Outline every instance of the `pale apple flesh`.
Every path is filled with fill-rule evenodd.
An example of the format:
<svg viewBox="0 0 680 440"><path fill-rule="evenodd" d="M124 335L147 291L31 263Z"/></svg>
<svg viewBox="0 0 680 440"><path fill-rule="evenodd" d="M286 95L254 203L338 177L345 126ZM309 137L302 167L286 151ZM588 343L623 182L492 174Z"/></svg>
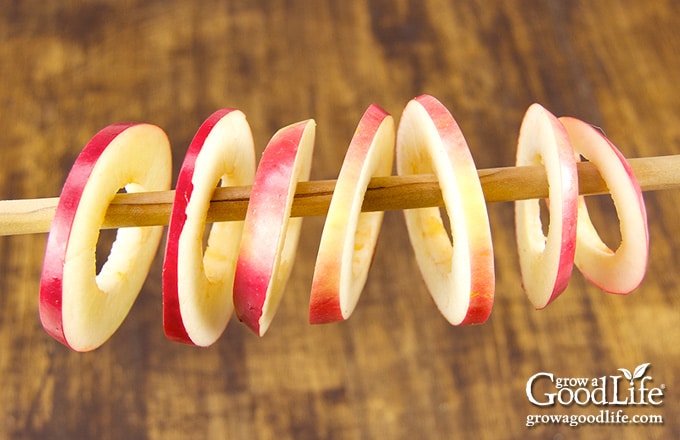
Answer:
<svg viewBox="0 0 680 440"><path fill-rule="evenodd" d="M441 103L431 96L424 95L410 101L404 110L398 127L396 146L398 175L425 174L435 174L439 181L446 210L449 216L452 241L447 234L438 208L413 209L404 211L407 228L418 266L426 284L440 312L453 325L484 323L490 315L494 300L495 282L493 248L486 204L475 164L462 132L450 113Z"/></svg>
<svg viewBox="0 0 680 440"><path fill-rule="evenodd" d="M542 309L557 298L567 287L572 273L576 243L578 182L574 152L568 134L563 126L554 115L538 104L532 104L524 115L519 134L516 162L516 166L545 166L549 188L548 208L550 217L547 236L544 235L541 222L539 201L535 199L515 201L516 234L523 289L536 309Z"/></svg>
<svg viewBox="0 0 680 440"><path fill-rule="evenodd" d="M161 191L170 189L172 164L169 142L164 132L154 125L129 123L108 126L95 135L77 158L65 182L47 241L40 286L39 312L42 325L50 335L76 351L89 351L97 348L111 336L124 320L143 285L158 247L163 230L162 226L126 228L119 229L107 260L97 275L96 270L96 245L108 205L120 188L125 187L128 192L145 191Z"/></svg>
<svg viewBox="0 0 680 440"><path fill-rule="evenodd" d="M256 171L246 215L234 281L234 304L237 317L258 335L263 336L269 327L278 307L292 268L303 218L290 218L293 199L298 181L308 179L310 174L316 124L311 119L282 128L273 136L264 151Z"/></svg>
<svg viewBox="0 0 680 440"><path fill-rule="evenodd" d="M383 218L384 212L360 213L365 193L371 177L390 175L392 170L395 138L393 118L378 106L372 105L366 111L360 121L348 149L337 180L326 218L320 242L313 276L309 317L310 323L316 324L340 321L349 318L356 306L367 279Z"/></svg>
<svg viewBox="0 0 680 440"><path fill-rule="evenodd" d="M203 244L207 213L216 186L243 186L252 184L255 171L255 157L253 140L250 128L243 113L232 109L223 109L215 112L202 124L191 143L186 154L178 177L168 231L163 270L163 304L164 330L169 339L193 345L206 346L213 344L224 331L233 313L233 282L243 223L239 221L213 223L209 233L205 252Z"/></svg>
<svg viewBox="0 0 680 440"><path fill-rule="evenodd" d="M621 241L615 252L609 248L601 239L590 218L584 197L580 195L578 206L578 219L575 264L584 276L601 289L607 292L619 294L627 294L637 288L644 278L648 257L649 238L646 209L638 181L623 155L602 133L589 124L571 117L563 117L559 120L566 128L577 156L582 155L596 166L607 186L618 215L620 224Z"/></svg>

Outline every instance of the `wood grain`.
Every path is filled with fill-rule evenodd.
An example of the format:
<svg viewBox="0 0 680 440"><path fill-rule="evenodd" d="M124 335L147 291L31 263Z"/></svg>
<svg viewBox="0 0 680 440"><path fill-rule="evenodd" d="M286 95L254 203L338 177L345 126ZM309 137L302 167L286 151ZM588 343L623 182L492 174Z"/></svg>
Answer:
<svg viewBox="0 0 680 440"><path fill-rule="evenodd" d="M159 255L134 308L114 338L92 354L75 354L51 339L41 328L37 313L37 293L46 235L0 237L0 439L205 439L618 438L680 438L680 358L679 233L680 191L646 193L651 241L648 275L640 288L628 297L609 296L592 287L576 271L564 296L544 311L534 311L522 292L514 240L512 203L489 204L496 259L496 301L490 321L477 327L452 327L439 315L417 271L400 212L388 212L366 288L353 316L345 323L322 326L307 325L309 289L323 218L307 218L293 273L279 311L267 335L259 339L234 319L216 345L202 350L166 341L161 329L161 259ZM277 128L313 116L318 124L312 179L335 179L358 118L373 101L398 117L407 100L421 93L433 94L449 107L466 135L479 169L513 165L518 126L529 103L539 102L558 115L573 115L599 126L630 157L680 154L680 83L680 3L670 0L556 0L242 1L119 1L77 2L1 0L0 9L0 199L55 197L82 145L104 125L125 120L146 121L164 127L172 141L176 171L189 142L202 120L219 107L238 107L249 117L259 153ZM663 414L663 425L525 427L528 414L588 414L600 411L594 406L538 408L527 402L526 379L540 370L566 377L600 377L647 362L654 385L666 385L663 406L621 408L629 414ZM593 218L607 240L616 240L616 216L606 196L592 199Z"/></svg>

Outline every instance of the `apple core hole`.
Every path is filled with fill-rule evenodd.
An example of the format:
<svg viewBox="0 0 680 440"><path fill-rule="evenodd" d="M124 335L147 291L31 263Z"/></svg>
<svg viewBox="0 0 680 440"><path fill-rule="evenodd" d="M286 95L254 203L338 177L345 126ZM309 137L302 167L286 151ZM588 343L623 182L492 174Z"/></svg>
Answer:
<svg viewBox="0 0 680 440"><path fill-rule="evenodd" d="M585 201L591 221L602 241L606 245L612 250L616 250L619 246L621 242L621 236L618 217L613 200L610 195L606 194L590 196L585 197Z"/></svg>
<svg viewBox="0 0 680 440"><path fill-rule="evenodd" d="M544 236L548 235L549 228L550 214L548 206L549 199L545 198L541 198L539 201L540 220L542 231Z"/></svg>
<svg viewBox="0 0 680 440"><path fill-rule="evenodd" d="M204 226L202 244L202 254L204 259L209 246L209 239L212 229L214 223L205 221ZM213 191L213 195L216 189L229 184L227 175L223 175L215 184L215 187Z"/></svg>
<svg viewBox="0 0 680 440"><path fill-rule="evenodd" d="M117 229L100 229L97 244L96 243L95 260L96 274L100 273L102 268L107 261L111 251L112 247L117 235ZM117 192L117 194L126 193L125 187L121 187Z"/></svg>
<svg viewBox="0 0 680 440"><path fill-rule="evenodd" d="M96 263L96 273L99 274L102 268L108 259L113 243L116 239L117 229L103 229L99 231L99 236L96 247L95 259Z"/></svg>
<svg viewBox="0 0 680 440"><path fill-rule="evenodd" d="M204 255L204 257L208 247L208 242L210 234L212 230L212 223L207 223L206 221L205 226L203 231L202 248L202 255Z"/></svg>
<svg viewBox="0 0 680 440"><path fill-rule="evenodd" d="M444 207L440 207L439 209L442 220L443 226L447 234L450 243L453 245L453 238L451 228L451 224L447 211Z"/></svg>

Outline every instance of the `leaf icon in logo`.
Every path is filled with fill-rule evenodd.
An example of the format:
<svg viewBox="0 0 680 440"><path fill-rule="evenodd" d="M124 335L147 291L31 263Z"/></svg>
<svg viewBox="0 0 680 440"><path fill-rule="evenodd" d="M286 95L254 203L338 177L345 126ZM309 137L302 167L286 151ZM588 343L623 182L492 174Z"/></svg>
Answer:
<svg viewBox="0 0 680 440"><path fill-rule="evenodd" d="M645 363L636 367L634 371L631 381L632 381L632 379L638 379L644 376L645 373L650 364L651 363Z"/></svg>
<svg viewBox="0 0 680 440"><path fill-rule="evenodd" d="M626 379L632 382L633 376L630 371L624 368L619 368L618 371L621 371Z"/></svg>
<svg viewBox="0 0 680 440"><path fill-rule="evenodd" d="M619 368L618 371L621 371L626 379L627 379L632 386L635 379L639 379L643 377L647 369L652 363L644 363L639 365L635 368L633 374L628 370L624 368Z"/></svg>

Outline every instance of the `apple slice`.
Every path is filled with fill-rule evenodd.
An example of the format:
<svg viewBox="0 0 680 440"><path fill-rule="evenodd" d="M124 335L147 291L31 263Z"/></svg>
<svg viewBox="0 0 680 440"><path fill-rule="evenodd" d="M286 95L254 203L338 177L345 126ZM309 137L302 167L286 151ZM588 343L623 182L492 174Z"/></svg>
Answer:
<svg viewBox="0 0 680 440"><path fill-rule="evenodd" d="M215 111L200 127L189 147L178 177L168 231L163 270L163 313L165 334L171 340L201 346L212 345L223 332L233 312L233 282L243 223L239 221L214 223L210 229L204 253L203 240L208 208L216 186L239 186L252 184L255 171L255 157L253 140L250 128L243 113L232 108Z"/></svg>
<svg viewBox="0 0 680 440"><path fill-rule="evenodd" d="M535 199L515 201L516 234L522 283L528 298L537 309L542 309L557 298L567 286L573 269L576 235L578 183L574 151L565 128L554 115L538 104L532 104L525 113L520 129L516 160L516 166L545 166L549 188L548 209L550 216L547 235L544 235L541 222L539 200Z"/></svg>
<svg viewBox="0 0 680 440"><path fill-rule="evenodd" d="M491 312L494 296L495 283L493 250L486 204L474 162L467 144L459 127L449 112L441 103L431 96L423 95L410 101L404 110L398 128L396 146L398 175L421 174L435 174L439 181L446 211L449 217L452 241L444 228L439 208L423 208L404 211L407 228L418 266L437 306L446 319L453 325L480 323L486 321Z"/></svg>
<svg viewBox="0 0 680 440"><path fill-rule="evenodd" d="M154 125L125 123L108 126L95 135L78 156L64 184L47 241L40 286L39 311L42 325L50 335L76 351L88 351L99 347L116 331L128 313L145 280L158 247L163 230L163 226L125 228L119 229L107 260L97 275L96 270L96 245L108 205L120 188L124 187L128 192L169 190L171 182L172 163L169 142L164 132Z"/></svg>
<svg viewBox="0 0 680 440"><path fill-rule="evenodd" d="M322 233L313 277L310 301L310 324L334 322L347 319L354 310L367 279L383 217L383 212L361 213L362 204L370 179L375 176L387 176L391 174L394 152L395 135L393 118L377 105L370 105L361 119L349 147L337 180Z"/></svg>
<svg viewBox="0 0 680 440"><path fill-rule="evenodd" d="M645 275L648 256L649 238L646 210L641 189L634 174L621 152L598 130L581 120L569 117L561 117L560 120L566 129L577 155L582 155L596 166L608 188L619 218L620 224L621 241L615 252L602 241L589 216L584 197L580 196L578 202L577 236L575 256L575 263L584 276L601 289L607 292L626 295L639 286Z"/></svg>
<svg viewBox="0 0 680 440"><path fill-rule="evenodd" d="M292 204L298 181L308 179L310 174L315 132L315 124L312 119L281 128L268 143L257 168L246 215L234 282L234 304L237 317L261 337L267 331L278 307L293 264L303 218L290 218Z"/></svg>

